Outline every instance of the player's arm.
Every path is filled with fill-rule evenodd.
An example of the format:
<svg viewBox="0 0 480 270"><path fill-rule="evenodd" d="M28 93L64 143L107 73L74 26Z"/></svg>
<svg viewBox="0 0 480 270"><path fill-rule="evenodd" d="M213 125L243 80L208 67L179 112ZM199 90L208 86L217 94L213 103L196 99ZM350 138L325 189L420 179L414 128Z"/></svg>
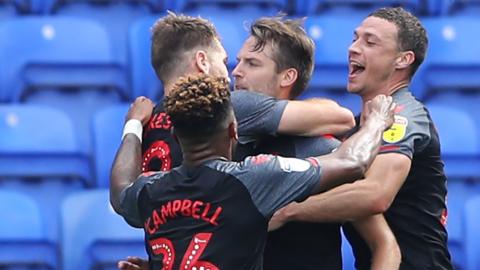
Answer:
<svg viewBox="0 0 480 270"><path fill-rule="evenodd" d="M317 99L306 101L299 101L279 100L256 92L243 90L232 91L231 98L238 124L239 134L240 137L257 137L266 135L287 134L296 135L315 136L327 134L341 134L351 129L354 125L354 120L353 115L349 110L342 107L333 101L324 99Z"/></svg>
<svg viewBox="0 0 480 270"><path fill-rule="evenodd" d="M363 179L350 184L346 184L335 188L324 193L309 197L308 199L301 203L288 205L277 214L278 222L284 223L292 220L314 222L334 222L360 219L368 216L385 212L391 204L394 198L405 181L411 166L411 161L407 156L397 153L385 153L377 156Z"/></svg>
<svg viewBox="0 0 480 270"><path fill-rule="evenodd" d="M383 95L379 95L372 100L366 103L366 121L359 131L342 143L336 151L330 154L322 156L316 158L321 166L322 170L321 178L316 192L321 192L342 184L353 181L362 177L369 167L377 154L381 145L381 140L384 130L391 126L393 122L393 110L395 106L391 97L387 97Z"/></svg>
<svg viewBox="0 0 480 270"><path fill-rule="evenodd" d="M394 235L382 214L378 214L354 221L353 224L354 228L367 243L372 253L372 261L371 270L382 270L386 269L393 270L399 268L401 260L401 252Z"/></svg>
<svg viewBox="0 0 480 270"><path fill-rule="evenodd" d="M147 122L151 115L153 107L153 103L150 99L143 97L138 97L131 106L126 117L126 123L124 129L124 136L113 163L111 172L110 185L110 202L113 208L117 213L121 214L120 199L120 194L125 188L136 180L141 173L141 148L142 126Z"/></svg>
<svg viewBox="0 0 480 270"><path fill-rule="evenodd" d="M326 134L341 135L353 128L355 124L353 113L346 108L342 107L337 103L331 100L325 99L311 99L307 100L297 101L293 100L289 101L282 115L278 129L278 133L285 134L307 136L316 136Z"/></svg>

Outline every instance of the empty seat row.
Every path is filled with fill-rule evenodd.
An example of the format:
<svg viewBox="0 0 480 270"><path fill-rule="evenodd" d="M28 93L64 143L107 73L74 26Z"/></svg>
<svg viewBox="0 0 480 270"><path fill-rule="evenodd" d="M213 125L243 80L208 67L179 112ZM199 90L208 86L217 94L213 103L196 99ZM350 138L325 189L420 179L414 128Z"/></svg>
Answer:
<svg viewBox="0 0 480 270"><path fill-rule="evenodd" d="M262 10L265 12L275 12L282 11L294 15L335 14L342 14L356 12L364 14L370 10L383 6L402 6L419 15L431 15L435 16L440 15L459 14L474 14L479 11L479 0L459 0L455 1L447 0L389 0L385 1L365 0L296 0L292 1L286 0L189 0L170 1L168 0L160 1L149 0L135 1L125 1L85 0L81 1L39 0L4 0L0 2L0 9L5 9L7 13L16 14L57 14L65 11L71 9L81 12L92 8L103 9L113 6L121 6L128 7L132 9L142 9L144 13L151 12L163 12L166 10L172 10L180 12L193 12L213 8L218 8L226 10L236 9L240 9L251 7Z"/></svg>
<svg viewBox="0 0 480 270"><path fill-rule="evenodd" d="M143 231L129 226L110 206L108 190L104 189L82 191L71 194L63 200L58 208L59 214L58 230L62 233L59 241L52 241L46 233L46 218L43 214L43 209L30 197L17 191L13 191L0 189L0 209L3 215L3 220L0 224L0 265L5 269L73 269L77 270L88 269L116 269L116 262L129 256L138 256L146 258L146 254L143 242Z"/></svg>
<svg viewBox="0 0 480 270"><path fill-rule="evenodd" d="M120 56L113 48L116 43L101 25L91 20L71 17L30 17L8 20L0 25L0 38L5 41L0 44L0 57L5 60L0 63L0 102L22 102L28 100L30 95L44 89L57 89L72 90L82 88L95 88L116 95L119 100L127 101L138 95L145 95L155 99L161 96L161 87L150 64L150 28L159 16L150 16L137 20L129 26L129 36L124 38L124 47L129 49ZM477 74L480 68L480 53L473 40L480 32L480 19L468 17L448 17L422 20L429 34L429 49L424 63L416 74L412 87L418 97L425 100L437 94L453 90L471 90L478 91L480 84ZM348 71L347 51L352 39L353 31L364 17L313 16L306 19L305 28L316 43L315 60L315 71L309 86L312 91L333 90L344 90ZM229 57L228 65L231 70L235 64L235 56L248 34L244 21L245 17L234 18L218 15L206 15L216 24ZM249 18L250 23L256 18Z"/></svg>
<svg viewBox="0 0 480 270"><path fill-rule="evenodd" d="M88 132L92 137L94 151L91 156L84 154L75 138L77 132L70 118L60 111L49 107L34 105L0 105L0 175L3 179L10 178L14 179L23 178L30 179L47 178L64 178L82 183L82 187L108 187L109 173L114 156L119 145L125 115L128 108L128 104L119 104L106 107L95 114L90 120L90 127ZM450 106L431 104L428 108L439 132L442 145L442 155L446 164L446 171L449 176L457 178L480 177L480 143L479 139L480 129L480 123L461 109Z"/></svg>
<svg viewBox="0 0 480 270"><path fill-rule="evenodd" d="M21 269L75 269L79 270L98 269L116 269L116 262L129 256L147 257L144 245L143 231L131 227L118 215L112 209L109 202L109 193L107 189L100 189L75 192L65 198L59 206L59 229L62 235L58 241L51 241L46 235L45 217L40 206L28 196L17 191L0 189L0 207L5 222L0 223L0 264L7 269L17 269L9 267L21 267ZM480 266L480 259L477 252L480 247L480 238L478 209L480 208L480 184L474 187L462 186L449 184L449 216L447 224L449 235L448 243L453 262L457 269L468 270L477 270ZM345 269L354 269L352 253L346 239L342 237L342 250ZM471 191L475 189L476 193Z"/></svg>

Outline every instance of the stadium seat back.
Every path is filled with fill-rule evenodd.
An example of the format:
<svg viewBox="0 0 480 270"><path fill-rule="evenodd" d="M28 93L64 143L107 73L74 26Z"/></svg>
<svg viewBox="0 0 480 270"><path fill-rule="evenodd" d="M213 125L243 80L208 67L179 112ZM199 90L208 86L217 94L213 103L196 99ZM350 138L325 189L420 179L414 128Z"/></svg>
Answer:
<svg viewBox="0 0 480 270"><path fill-rule="evenodd" d="M77 178L88 184L91 179L89 162L78 147L75 140L73 125L68 117L58 110L46 107L30 105L0 105L0 127L2 131L0 135L0 175L4 177L20 177L24 178L33 177L68 177Z"/></svg>
<svg viewBox="0 0 480 270"><path fill-rule="evenodd" d="M347 239L342 230L342 243L341 247L342 253L342 269L345 270L354 270L355 268L355 260L353 252L348 240Z"/></svg>
<svg viewBox="0 0 480 270"><path fill-rule="evenodd" d="M4 269L56 269L57 259L55 246L47 240L45 233L45 229L39 207L31 198L23 194L13 191L0 190L0 210L2 213L2 221L0 225L0 264Z"/></svg>
<svg viewBox="0 0 480 270"><path fill-rule="evenodd" d="M465 210L465 228L466 236L465 234L466 246L466 265L465 270L475 270L480 269L480 258L479 254L480 246L480 232L479 227L480 221L480 217L478 214L480 207L480 192L478 195L472 198L466 203Z"/></svg>
<svg viewBox="0 0 480 270"><path fill-rule="evenodd" d="M480 34L480 19L476 18L462 17L442 17L440 18L427 18L422 21L428 33L429 39L429 49L424 64L424 70L421 75L421 80L424 84L424 91L427 99L439 92L448 90L471 89L477 91L480 89L480 80L477 75L480 71L480 48L471 45L476 43L475 37Z"/></svg>
<svg viewBox="0 0 480 270"><path fill-rule="evenodd" d="M401 6L414 13L421 13L425 8L423 2L420 0L388 0L384 1L370 0L296 0L296 9L297 13L311 15L327 14L344 15L356 13L359 15L366 16L375 9L387 6Z"/></svg>
<svg viewBox="0 0 480 270"><path fill-rule="evenodd" d="M85 87L101 87L114 90L126 97L128 96L125 75L121 66L117 65L111 51L111 45L106 32L100 25L91 20L69 17L38 17L33 16L12 19L0 24L0 37L3 41L0 45L0 55L3 60L4 68L0 69L0 99L16 102L27 98L30 91L50 87L55 87L66 89Z"/></svg>
<svg viewBox="0 0 480 270"><path fill-rule="evenodd" d="M151 16L142 18L133 23L129 31L129 62L130 64L129 69L132 85L133 97L143 95L155 100L157 100L164 95L161 83L157 77L151 63L151 37L152 35L150 29L158 18L157 16Z"/></svg>
<svg viewBox="0 0 480 270"><path fill-rule="evenodd" d="M288 0L179 0L177 1L173 1L167 2L167 9L177 10L183 12L200 7L208 5L215 5L219 6L226 5L234 5L241 8L243 6L256 6L259 8L274 8L280 10L285 10L288 6Z"/></svg>
<svg viewBox="0 0 480 270"><path fill-rule="evenodd" d="M311 80L309 84L309 88L314 90L319 89L323 89L345 91L347 83L348 73L348 49L352 42L353 34L354 29L361 23L362 18L358 17L339 18L335 16L311 16L306 20L305 27L308 33L314 41L316 46L315 53L315 63L314 72Z"/></svg>
<svg viewBox="0 0 480 270"><path fill-rule="evenodd" d="M128 110L128 104L121 104L117 105L111 106L100 111L94 116L92 130L93 134L94 146L95 173L97 186L101 188L108 188L109 186L110 170L117 150L120 144L125 116Z"/></svg>
<svg viewBox="0 0 480 270"><path fill-rule="evenodd" d="M124 259L128 256L139 256L146 259L144 245L143 230L130 227L123 219L123 218L114 212L109 202L109 191L106 189L98 189L96 190L83 191L71 195L64 200L61 211L62 219L63 269L108 269L116 266L118 260Z"/></svg>
<svg viewBox="0 0 480 270"><path fill-rule="evenodd" d="M428 109L438 131L440 137L440 141L442 149L442 157L445 163L445 171L448 177L453 177L466 178L479 175L480 142L475 123L470 115L463 111L453 107L430 104ZM459 140L458 132L461 132L462 135Z"/></svg>

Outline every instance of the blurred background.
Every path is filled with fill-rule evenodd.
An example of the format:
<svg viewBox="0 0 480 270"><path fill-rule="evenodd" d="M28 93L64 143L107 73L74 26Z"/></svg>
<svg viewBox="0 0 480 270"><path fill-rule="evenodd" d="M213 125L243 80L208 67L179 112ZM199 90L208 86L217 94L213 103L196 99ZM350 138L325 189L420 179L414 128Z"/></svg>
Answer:
<svg viewBox="0 0 480 270"><path fill-rule="evenodd" d="M228 67L233 70L236 54L248 34L248 24L259 17L275 15L280 11L292 17L306 17L305 28L316 43L315 68L313 79L302 97L329 97L358 114L361 104L359 97L346 94L347 64L347 51L354 30L366 15L381 6L402 6L420 18L428 32L430 44L427 58L416 75L411 87L415 95L427 105L439 131L448 180L448 218L449 246L456 268L463 270L480 270L480 138L480 120L478 116L480 99L480 15L480 0L186 0L0 0L0 214L0 269L116 269L116 261L130 255L146 257L143 245L143 231L131 228L111 209L108 199L109 170L120 139L128 104L137 96L145 95L159 102L163 90L150 65L150 28L156 19L166 14L167 10L209 18L216 25L229 56ZM344 243L344 269L353 269L349 244Z"/></svg>

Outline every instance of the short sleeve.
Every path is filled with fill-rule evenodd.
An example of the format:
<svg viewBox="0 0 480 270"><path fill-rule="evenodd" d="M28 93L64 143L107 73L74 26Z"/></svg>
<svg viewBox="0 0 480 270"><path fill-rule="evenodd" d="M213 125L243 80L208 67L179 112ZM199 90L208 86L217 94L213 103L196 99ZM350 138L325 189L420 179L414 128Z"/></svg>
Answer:
<svg viewBox="0 0 480 270"><path fill-rule="evenodd" d="M383 133L382 140L382 145L379 153L400 153L412 158L414 153L423 150L430 141L430 122L426 110L422 107L418 106L413 109L406 109L396 114L394 123L391 127Z"/></svg>
<svg viewBox="0 0 480 270"><path fill-rule="evenodd" d="M238 124L239 134L242 142L246 142L253 141L255 137L266 135L276 135L281 118L288 101L284 100L279 100L256 92L243 90L237 90L232 92L231 98Z"/></svg>
<svg viewBox="0 0 480 270"><path fill-rule="evenodd" d="M321 169L318 163L315 159L307 159L287 158L270 155L257 155L259 156L248 157L238 165L237 172L233 172L236 176L246 187L250 193L253 201L261 213L266 217L270 218L275 211L292 201L301 201L310 196L315 186L319 183L321 174Z"/></svg>
<svg viewBox="0 0 480 270"><path fill-rule="evenodd" d="M143 223L138 207L138 202L140 194L143 189L146 185L152 181L150 178L142 174L136 181L128 186L121 192L120 199L120 204L122 212L121 214L127 222L130 225L134 227L139 228L143 227Z"/></svg>

